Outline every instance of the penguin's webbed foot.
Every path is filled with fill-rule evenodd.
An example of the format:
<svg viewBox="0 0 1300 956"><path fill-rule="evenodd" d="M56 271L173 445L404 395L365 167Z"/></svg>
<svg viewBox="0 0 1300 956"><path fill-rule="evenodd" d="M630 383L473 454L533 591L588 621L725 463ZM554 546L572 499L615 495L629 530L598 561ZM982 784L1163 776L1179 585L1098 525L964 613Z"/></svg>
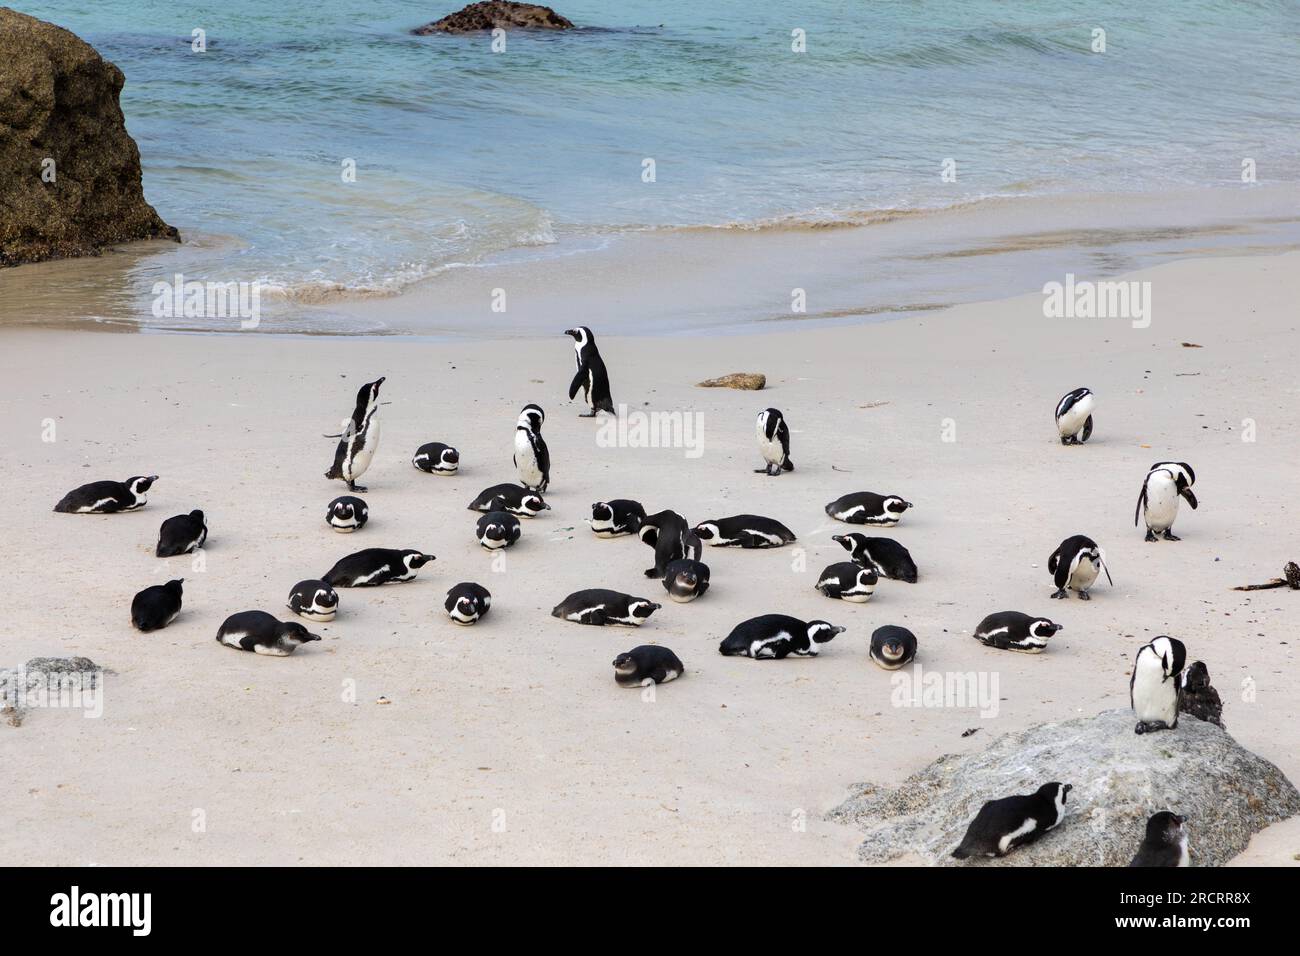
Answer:
<svg viewBox="0 0 1300 956"><path fill-rule="evenodd" d="M655 568L649 568L644 571L644 576L648 578L653 578L662 577L662 575L657 572Z"/></svg>
<svg viewBox="0 0 1300 956"><path fill-rule="evenodd" d="M347 484L349 490L355 492L365 492L368 490L366 486L361 486L352 481L348 481Z"/></svg>
<svg viewBox="0 0 1300 956"><path fill-rule="evenodd" d="M1086 601L1091 600L1090 595L1085 591L1080 591L1076 593L1080 600L1084 600Z"/></svg>
<svg viewBox="0 0 1300 956"><path fill-rule="evenodd" d="M1162 534L1165 540L1173 541L1177 541L1182 540L1177 536L1172 533L1172 529L1168 529Z"/></svg>
<svg viewBox="0 0 1300 956"><path fill-rule="evenodd" d="M1144 540L1147 542L1153 542L1157 541L1156 535L1149 527Z"/></svg>
<svg viewBox="0 0 1300 956"><path fill-rule="evenodd" d="M1053 599L1067 599L1068 595L1067 591L1063 588L1060 588L1050 596Z"/></svg>
<svg viewBox="0 0 1300 956"><path fill-rule="evenodd" d="M596 412L593 410L586 413L580 413L578 417L589 418L593 418L596 416Z"/></svg>
<svg viewBox="0 0 1300 956"><path fill-rule="evenodd" d="M1148 728L1146 722L1138 722L1135 728L1135 734L1142 735L1146 732Z"/></svg>

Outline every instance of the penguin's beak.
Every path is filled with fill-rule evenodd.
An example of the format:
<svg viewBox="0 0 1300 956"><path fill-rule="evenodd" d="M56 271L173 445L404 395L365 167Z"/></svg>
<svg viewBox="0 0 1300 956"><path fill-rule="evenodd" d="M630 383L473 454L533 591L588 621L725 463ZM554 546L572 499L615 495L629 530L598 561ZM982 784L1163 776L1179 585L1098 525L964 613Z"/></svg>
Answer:
<svg viewBox="0 0 1300 956"><path fill-rule="evenodd" d="M843 535L832 535L832 540L839 543L843 543L845 539Z"/></svg>
<svg viewBox="0 0 1300 956"><path fill-rule="evenodd" d="M566 329L564 333L565 334L572 337L577 338L577 333L575 329Z"/></svg>
<svg viewBox="0 0 1300 956"><path fill-rule="evenodd" d="M1187 487L1182 489L1180 493L1183 498L1185 498L1193 510L1198 509L1198 501L1190 487Z"/></svg>
<svg viewBox="0 0 1300 956"><path fill-rule="evenodd" d="M834 626L833 633L837 635L844 632L847 629L843 626Z"/></svg>
<svg viewBox="0 0 1300 956"><path fill-rule="evenodd" d="M151 482L155 482L159 480L159 476L154 475L150 476L149 476L148 480Z"/></svg>

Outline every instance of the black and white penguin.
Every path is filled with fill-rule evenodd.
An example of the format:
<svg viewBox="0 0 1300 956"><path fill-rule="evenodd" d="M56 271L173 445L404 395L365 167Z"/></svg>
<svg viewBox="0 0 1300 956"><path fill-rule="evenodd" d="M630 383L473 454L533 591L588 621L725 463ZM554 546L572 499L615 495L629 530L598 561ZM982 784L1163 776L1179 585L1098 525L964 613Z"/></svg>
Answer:
<svg viewBox="0 0 1300 956"><path fill-rule="evenodd" d="M1181 673L1186 663L1186 647L1179 639L1161 635L1139 649L1133 668L1130 683L1131 705L1138 720L1134 731L1138 734L1167 729L1176 729L1182 694Z"/></svg>
<svg viewBox="0 0 1300 956"><path fill-rule="evenodd" d="M69 492L54 506L53 511L59 513L102 514L134 511L144 507L147 502L147 494L152 484L158 480L156 476L134 476L122 482L112 481L101 481L89 483L78 487Z"/></svg>
<svg viewBox="0 0 1300 956"><path fill-rule="evenodd" d="M897 525L903 514L914 505L897 495L882 495L870 492L856 492L845 495L826 505L824 510L828 516L847 523L889 527Z"/></svg>
<svg viewBox="0 0 1300 956"><path fill-rule="evenodd" d="M888 670L895 670L909 663L915 658L917 647L916 636L908 629L900 626L888 625L877 628L872 634L869 655L872 661L882 668Z"/></svg>
<svg viewBox="0 0 1300 956"><path fill-rule="evenodd" d="M663 605L645 599L609 589L587 589L571 593L551 611L553 617L581 624L598 626L612 625L639 626Z"/></svg>
<svg viewBox="0 0 1300 956"><path fill-rule="evenodd" d="M1178 513L1180 498L1185 498L1194 511L1198 508L1198 501L1191 489L1196 477L1190 466L1185 463L1164 462L1154 464L1144 480L1135 511L1134 523L1137 528L1139 516L1143 517L1147 526L1146 541L1153 542L1157 540L1157 534L1162 534L1166 540L1175 541L1181 540L1172 533L1172 526Z"/></svg>
<svg viewBox="0 0 1300 956"><path fill-rule="evenodd" d="M1201 661L1196 661L1184 671L1181 677L1182 687L1182 694L1180 702L1180 712L1188 714L1198 719L1224 727L1222 716L1223 705L1219 693L1211 684L1207 665Z"/></svg>
<svg viewBox="0 0 1300 956"><path fill-rule="evenodd" d="M174 579L162 585L156 585L145 588L134 596L131 606L131 621L138 630L145 632L164 628L179 615L182 605L182 589L183 579Z"/></svg>
<svg viewBox="0 0 1300 956"><path fill-rule="evenodd" d="M638 687L669 682L684 674L684 668L679 658L668 648L655 645L641 645L616 657L613 662L616 683L624 687Z"/></svg>
<svg viewBox="0 0 1300 956"><path fill-rule="evenodd" d="M378 398L380 387L386 379L382 377L375 381L364 385L358 391L353 413L343 432L337 435L326 435L327 438L339 438L333 465L325 475L326 479L345 480L349 491L363 492L367 489L354 483L367 470L378 447L380 435L380 426L377 414L380 403Z"/></svg>
<svg viewBox="0 0 1300 956"><path fill-rule="evenodd" d="M781 412L773 408L768 408L758 414L756 422L756 432L759 450L766 463L765 468L755 469L756 473L764 473L770 476L777 476L783 471L791 471L795 469L789 456L790 442L790 432Z"/></svg>
<svg viewBox="0 0 1300 956"><path fill-rule="evenodd" d="M217 633L216 640L224 645L245 651L272 656L287 656L303 644L322 639L300 623L281 621L265 611L254 610L233 614L224 621Z"/></svg>
<svg viewBox="0 0 1300 956"><path fill-rule="evenodd" d="M644 508L639 502L629 499L611 499L613 500L596 502L591 505L592 515L588 523L596 537L608 538L638 533L646 516Z"/></svg>
<svg viewBox="0 0 1300 956"><path fill-rule="evenodd" d="M545 510L550 510L550 505L545 502L540 495L516 484L498 484L485 489L468 505L468 509L479 512L506 511L518 517L535 517Z"/></svg>
<svg viewBox="0 0 1300 956"><path fill-rule="evenodd" d="M880 537L869 537L860 533L855 532L844 535L836 535L831 538L850 552L851 559L857 564L874 569L879 576L909 583L916 583L918 576L917 568L908 550L902 545L892 539Z"/></svg>
<svg viewBox="0 0 1300 956"><path fill-rule="evenodd" d="M1168 811L1161 811L1152 815L1147 821L1144 839L1128 867L1155 867L1174 868L1191 866L1187 831L1185 826L1187 818Z"/></svg>
<svg viewBox="0 0 1300 956"><path fill-rule="evenodd" d="M982 620L974 632L974 637L986 646L1028 653L1040 653L1046 648L1048 640L1064 627L1046 618L1033 616L1017 611L1005 611L991 614Z"/></svg>
<svg viewBox="0 0 1300 956"><path fill-rule="evenodd" d="M668 563L663 580L663 584L671 599L680 603L687 603L696 599L706 593L710 585L710 568L701 561L682 558Z"/></svg>
<svg viewBox="0 0 1300 956"><path fill-rule="evenodd" d="M565 330L565 334L574 338L576 372L569 388L569 399L573 401L580 387L590 411L580 417L594 417L598 410L615 414L607 370L598 350L590 329L586 327L578 327Z"/></svg>
<svg viewBox="0 0 1300 956"><path fill-rule="evenodd" d="M516 517L505 511L494 511L483 515L476 523L476 538L482 547L488 550L497 550L510 547L519 540L521 533L521 525Z"/></svg>
<svg viewBox="0 0 1300 956"><path fill-rule="evenodd" d="M1069 590L1074 590L1082 600L1090 600L1089 590L1103 569L1112 588L1113 584L1103 553L1094 540L1084 535L1073 535L1062 542L1048 559L1048 570L1053 576L1057 589L1050 597L1057 599L1067 599Z"/></svg>
<svg viewBox="0 0 1300 956"><path fill-rule="evenodd" d="M328 525L338 533L351 533L361 529L368 521L368 507L365 501L358 497L346 495L333 499L328 505L325 519Z"/></svg>
<svg viewBox="0 0 1300 956"><path fill-rule="evenodd" d="M653 567L645 570L645 577L662 579L665 575L669 564L680 559L700 560L703 544L683 516L671 510L665 510L646 517L642 522L638 532L642 541L655 549L655 562Z"/></svg>
<svg viewBox="0 0 1300 956"><path fill-rule="evenodd" d="M730 517L709 520L696 525L692 531L702 540L715 547L738 547L746 549L761 549L778 547L795 541L797 536L779 521L762 516L743 514Z"/></svg>
<svg viewBox="0 0 1300 956"><path fill-rule="evenodd" d="M321 579L333 587L358 587L377 586L392 582L406 582L415 578L418 570L427 563L434 560L436 556L409 549L401 550L395 549L371 548L355 552L339 560Z"/></svg>
<svg viewBox="0 0 1300 956"><path fill-rule="evenodd" d="M339 598L333 587L319 579L308 579L297 583L290 592L286 605L301 617L316 622L329 622L334 620L337 613Z"/></svg>
<svg viewBox="0 0 1300 956"><path fill-rule="evenodd" d="M430 442L419 447L412 459L412 464L416 469L433 474L446 476L456 474L459 464L459 451L453 447L439 442Z"/></svg>
<svg viewBox="0 0 1300 956"><path fill-rule="evenodd" d="M155 553L157 557L177 556L192 552L205 544L208 531L203 511L195 510L186 515L179 515L166 519L161 526Z"/></svg>
<svg viewBox="0 0 1300 956"><path fill-rule="evenodd" d="M484 586L471 582L462 582L448 590L444 605L446 612L455 623L468 626L475 623L488 613L491 603L491 594Z"/></svg>
<svg viewBox="0 0 1300 956"><path fill-rule="evenodd" d="M829 598L841 599L853 603L865 603L871 599L879 578L877 573L873 567L866 567L851 561L831 564L822 571L814 588Z"/></svg>
<svg viewBox="0 0 1300 956"><path fill-rule="evenodd" d="M1090 389L1083 387L1074 389L1062 397L1056 406L1055 419L1061 443L1065 445L1081 444L1086 442L1091 436L1093 429L1092 413L1094 408L1094 396Z"/></svg>
<svg viewBox="0 0 1300 956"><path fill-rule="evenodd" d="M1042 785L1034 794L1012 796L986 802L969 825L962 841L952 854L955 859L966 859L975 856L1001 857L1018 847L1035 841L1059 824L1065 815L1065 805L1072 785L1053 782Z"/></svg>
<svg viewBox="0 0 1300 956"><path fill-rule="evenodd" d="M545 419L545 413L538 405L530 404L524 407L517 420L514 442L514 454L513 461L517 469L521 483L529 490L544 494L549 484L551 464L549 450L540 432Z"/></svg>
<svg viewBox="0 0 1300 956"><path fill-rule="evenodd" d="M805 622L791 616L780 614L768 614L749 619L736 626L719 645L719 652L725 656L745 656L757 660L782 659L790 655L802 657L816 657L819 652L819 645L826 643L845 630L843 626L836 626L820 620Z"/></svg>

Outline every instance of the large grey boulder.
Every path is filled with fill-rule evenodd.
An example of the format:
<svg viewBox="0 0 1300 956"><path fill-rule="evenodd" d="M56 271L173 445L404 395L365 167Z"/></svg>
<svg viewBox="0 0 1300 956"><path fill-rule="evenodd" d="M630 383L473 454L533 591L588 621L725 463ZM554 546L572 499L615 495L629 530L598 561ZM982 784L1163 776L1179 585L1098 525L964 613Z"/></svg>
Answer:
<svg viewBox="0 0 1300 956"><path fill-rule="evenodd" d="M867 831L859 853L863 861L876 864L911 854L925 863L952 865L1127 866L1139 846L1148 816L1165 809L1187 816L1192 866L1220 866L1242 851L1256 831L1300 812L1300 793L1275 765L1244 749L1221 727L1184 715L1176 730L1137 735L1132 713L1117 709L1091 717L1044 724L996 738L985 750L965 755L945 755L892 789L863 784L829 817L857 825ZM985 801L1016 794L1028 794L1051 780L1072 784L1065 820L1037 842L996 860L958 862L949 857Z"/></svg>
<svg viewBox="0 0 1300 956"><path fill-rule="evenodd" d="M177 238L177 231L162 220L143 196L139 151L126 129L118 99L125 80L120 70L70 31L0 6L0 266L95 254L108 245L148 238Z"/></svg>

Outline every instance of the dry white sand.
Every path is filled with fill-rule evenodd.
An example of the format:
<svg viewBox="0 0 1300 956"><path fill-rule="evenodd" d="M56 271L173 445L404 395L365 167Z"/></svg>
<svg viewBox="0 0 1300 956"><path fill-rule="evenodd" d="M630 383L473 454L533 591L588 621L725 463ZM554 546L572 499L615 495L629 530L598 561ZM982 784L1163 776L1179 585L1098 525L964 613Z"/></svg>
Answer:
<svg viewBox="0 0 1300 956"><path fill-rule="evenodd" d="M1288 591L1232 592L1231 585L1267 580L1300 551L1296 520L1299 255L1176 262L1133 277L1153 283L1154 322L1043 319L1039 294L867 327L717 338L601 339L618 401L637 409L699 413L704 450L599 448L594 423L562 398L573 370L569 339L443 344L409 340L105 335L44 330L0 331L0 408L7 429L5 665L37 655L86 655L110 669L102 719L44 709L0 733L9 770L0 786L8 820L0 844L8 858L47 864L703 863L840 864L853 862L857 833L820 819L856 781L896 782L941 754L983 747L1001 731L1126 705L1129 664L1140 642L1173 633L1210 667L1232 734L1300 781L1294 623L1300 597ZM807 569L794 551L708 551L714 590L694 605L666 604L641 630L579 627L550 618L549 609L571 590L600 585L662 599L662 586L641 576L652 551L633 538L597 540L583 523L592 500L628 496L697 520L746 511L778 517L798 533ZM341 614L321 641L284 660L234 652L212 639L226 614L256 607L283 614L288 589L354 548L419 547L439 556L412 584L342 592ZM811 588L822 565L845 558L823 504L854 489L901 493L917 505L894 532L921 566L920 583L883 582L868 605L828 601ZM468 502L485 485L513 479L510 446L517 410L529 400L544 405L553 460L552 513L529 523L500 573L474 541ZM890 678L866 657L871 629L889 622L914 629L926 669L998 673L1000 713L891 707ZM359 535L338 536L323 524L324 505L344 487L324 480L337 428L361 382L386 374L383 445L365 482L372 521ZM849 628L815 660L760 662L718 656L716 643L741 619L767 611L828 619ZM1179 515L1180 543L1145 544L1132 512L1147 465L1170 457L1194 464L1201 509ZM1062 538L1082 531L1106 548L1116 587L1097 586L1093 601L1053 601L1045 561ZM52 514L52 504L77 483L140 473L161 475L145 511L103 518ZM969 636L984 614L1006 608L1047 614L1067 626L1042 656L984 649ZM688 670L649 702L612 682L614 655L649 640L671 646ZM205 570L151 554L161 520L199 507L212 528ZM793 429L794 472L773 480L755 473L754 415L768 404L784 409ZM168 630L143 636L128 625L130 596L148 584L186 577L185 612ZM1083 383L1097 392L1096 435L1085 448L1060 446L1051 411L1063 392ZM453 626L440 607L447 587L464 579L483 582L495 595L491 615L473 629ZM1300 847L1295 820L1257 836L1244 860L1289 864ZM464 466L454 479L419 474L408 459L428 440L457 444ZM740 369L767 373L763 393L695 389L699 379ZM45 418L57 422L56 441L41 441ZM1255 442L1242 441L1243 419L1255 421Z"/></svg>

